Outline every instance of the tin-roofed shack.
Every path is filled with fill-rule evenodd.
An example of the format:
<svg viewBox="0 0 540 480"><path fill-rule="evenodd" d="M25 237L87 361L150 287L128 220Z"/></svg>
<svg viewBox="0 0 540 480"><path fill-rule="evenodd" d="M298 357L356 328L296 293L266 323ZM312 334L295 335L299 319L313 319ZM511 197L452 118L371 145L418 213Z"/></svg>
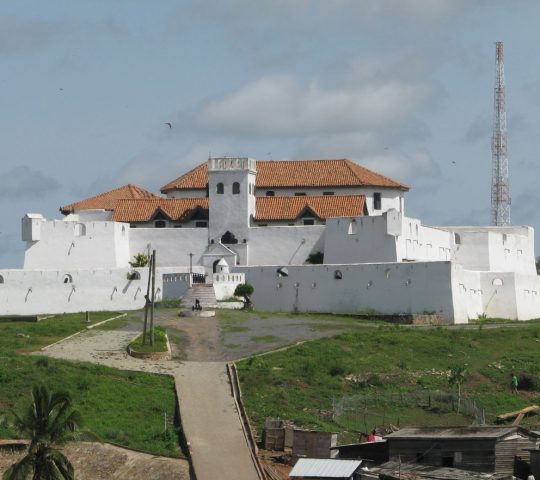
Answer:
<svg viewBox="0 0 540 480"><path fill-rule="evenodd" d="M377 475L378 480L512 480L516 477L507 474L489 473L474 472L469 470L417 464L405 464L395 461L391 461L382 465L378 468L372 470L372 475Z"/></svg>
<svg viewBox="0 0 540 480"><path fill-rule="evenodd" d="M502 426L483 426L481 427L414 427L404 428L385 437L388 441L390 460L400 460L404 463L418 463L436 466L452 467L479 472L491 472L510 475L514 473L516 466L520 467L520 461L529 462L530 456L529 449L535 448L535 436L523 428Z"/></svg>
<svg viewBox="0 0 540 480"><path fill-rule="evenodd" d="M338 451L337 458L342 459L362 459L364 463L368 463L369 466L374 465L378 465L387 462L389 458L388 453L388 444L387 440L381 440L383 441L357 443L353 444L342 445L331 447L331 451Z"/></svg>

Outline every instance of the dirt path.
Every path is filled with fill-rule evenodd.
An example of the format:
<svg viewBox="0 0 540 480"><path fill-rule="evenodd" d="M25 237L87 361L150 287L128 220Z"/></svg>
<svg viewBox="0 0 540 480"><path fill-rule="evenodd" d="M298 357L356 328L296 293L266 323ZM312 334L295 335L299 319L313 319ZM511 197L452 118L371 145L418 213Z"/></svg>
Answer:
<svg viewBox="0 0 540 480"><path fill-rule="evenodd" d="M227 361L227 356L222 346L218 321L216 317L202 317L198 318L188 317L178 317L175 313L167 312L156 312L156 323L163 327L169 329L169 336L172 330L183 331L185 343L185 355L188 361Z"/></svg>
<svg viewBox="0 0 540 480"><path fill-rule="evenodd" d="M187 440L191 443L192 457L197 480L214 480L218 478L226 480L254 480L258 478L250 456L250 451L243 434L238 414L231 395L224 362L207 362L147 361L135 359L126 354L126 345L141 331L141 324L137 322L118 330L97 331L85 332L40 352L42 354L62 359L91 362L126 370L135 370L174 375L179 402L181 419ZM192 342L194 355L202 355L204 345L197 346L198 341Z"/></svg>

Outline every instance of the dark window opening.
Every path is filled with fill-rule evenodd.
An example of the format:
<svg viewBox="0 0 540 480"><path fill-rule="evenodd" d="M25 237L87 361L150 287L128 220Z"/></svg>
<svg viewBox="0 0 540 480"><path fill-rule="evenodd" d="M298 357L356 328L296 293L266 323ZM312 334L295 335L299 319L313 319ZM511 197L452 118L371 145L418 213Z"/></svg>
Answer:
<svg viewBox="0 0 540 480"><path fill-rule="evenodd" d="M337 279L342 279L343 276L341 271L340 270L336 270L334 273L334 278Z"/></svg>
<svg viewBox="0 0 540 480"><path fill-rule="evenodd" d="M221 182L216 185L216 193L219 194L223 194L224 192L224 186Z"/></svg>
<svg viewBox="0 0 540 480"><path fill-rule="evenodd" d="M266 227L269 225L267 224L258 224L259 227Z"/></svg>
<svg viewBox="0 0 540 480"><path fill-rule="evenodd" d="M196 222L195 223L195 227L198 228L204 228L208 226L207 221L198 221Z"/></svg>
<svg viewBox="0 0 540 480"><path fill-rule="evenodd" d="M304 219L303 224L306 225L314 225L315 223L314 219Z"/></svg>
<svg viewBox="0 0 540 480"><path fill-rule="evenodd" d="M229 231L227 231L221 238L221 243L224 244L236 244L239 242L238 241L234 235Z"/></svg>
<svg viewBox="0 0 540 480"><path fill-rule="evenodd" d="M234 182L232 188L232 193L235 194L240 194L240 184L238 182Z"/></svg>
<svg viewBox="0 0 540 480"><path fill-rule="evenodd" d="M379 192L375 192L373 198L374 210L381 210L381 193Z"/></svg>
<svg viewBox="0 0 540 480"><path fill-rule="evenodd" d="M163 220L159 220L155 222L155 228L165 228L166 226L166 222Z"/></svg>
<svg viewBox="0 0 540 480"><path fill-rule="evenodd" d="M174 225L174 228L182 228L182 225L181 225L177 224L179 225Z"/></svg>
<svg viewBox="0 0 540 480"><path fill-rule="evenodd" d="M275 196L275 192L273 191L266 191L266 196L271 196L271 197Z"/></svg>
<svg viewBox="0 0 540 480"><path fill-rule="evenodd" d="M326 191L328 192L323 192L323 195L334 195L334 192L332 192Z"/></svg>
<svg viewBox="0 0 540 480"><path fill-rule="evenodd" d="M137 228L137 226L133 224L130 224L130 228Z"/></svg>
<svg viewBox="0 0 540 480"><path fill-rule="evenodd" d="M298 196L306 196L306 193L299 192L295 192L295 194L293 195Z"/></svg>
<svg viewBox="0 0 540 480"><path fill-rule="evenodd" d="M449 457L449 456L445 457L442 457L442 466L445 467L453 467L454 465L454 460L453 456Z"/></svg>
<svg viewBox="0 0 540 480"><path fill-rule="evenodd" d="M416 462L419 463L423 463L424 461L424 453L420 452L417 452L416 455Z"/></svg>

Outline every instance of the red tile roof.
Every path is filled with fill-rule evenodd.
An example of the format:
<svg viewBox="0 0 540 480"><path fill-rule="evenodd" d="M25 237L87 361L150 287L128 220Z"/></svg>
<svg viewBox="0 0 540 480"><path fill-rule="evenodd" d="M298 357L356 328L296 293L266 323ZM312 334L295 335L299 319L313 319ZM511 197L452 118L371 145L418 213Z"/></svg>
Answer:
<svg viewBox="0 0 540 480"><path fill-rule="evenodd" d="M292 221L297 219L307 210L314 214L317 218L322 219L333 217L350 217L363 215L365 203L365 196L361 195L342 196L335 195L331 196L299 196L277 197L256 197L256 221ZM209 209L208 198L173 198L169 199L157 198L155 199L126 199L118 201L112 217L113 221L124 222L150 222L159 211L172 221L187 221L199 208L207 214Z"/></svg>
<svg viewBox="0 0 540 480"><path fill-rule="evenodd" d="M295 220L299 218L306 210L310 210L314 215L320 219L324 219L334 217L347 217L362 216L364 211L365 201L365 195L359 195L341 196L337 195L329 195L325 196L314 196L260 197L256 197L256 221L274 221Z"/></svg>
<svg viewBox="0 0 540 480"><path fill-rule="evenodd" d="M152 193L135 185L128 184L104 193L102 193L84 200L67 205L60 208L61 213L66 215L77 211L93 209L114 210L119 200L124 199L137 199L160 198Z"/></svg>
<svg viewBox="0 0 540 480"><path fill-rule="evenodd" d="M386 188L396 188L408 191L408 186L365 168L347 159L339 159L337 160L303 160L281 161L257 161L256 188L268 188L291 187L291 188L372 186ZM178 189L205 189L208 182L208 168L206 162L162 187L160 192L164 193Z"/></svg>
<svg viewBox="0 0 540 480"><path fill-rule="evenodd" d="M147 222L151 220L159 210L172 221L181 221L189 219L198 208L208 212L208 198L178 198L172 199L158 198L152 199L131 199L119 200L113 214L112 220L119 222Z"/></svg>

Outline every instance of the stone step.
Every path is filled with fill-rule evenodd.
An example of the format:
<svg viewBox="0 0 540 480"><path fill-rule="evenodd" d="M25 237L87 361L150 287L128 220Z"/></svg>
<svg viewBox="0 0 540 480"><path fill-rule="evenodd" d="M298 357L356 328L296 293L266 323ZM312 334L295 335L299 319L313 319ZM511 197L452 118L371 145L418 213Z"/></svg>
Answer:
<svg viewBox="0 0 540 480"><path fill-rule="evenodd" d="M189 289L185 293L182 298L182 304L188 306L192 306L195 304L195 300L198 299L202 306L204 308L208 306L215 306L217 302L213 285L199 284L195 284Z"/></svg>

